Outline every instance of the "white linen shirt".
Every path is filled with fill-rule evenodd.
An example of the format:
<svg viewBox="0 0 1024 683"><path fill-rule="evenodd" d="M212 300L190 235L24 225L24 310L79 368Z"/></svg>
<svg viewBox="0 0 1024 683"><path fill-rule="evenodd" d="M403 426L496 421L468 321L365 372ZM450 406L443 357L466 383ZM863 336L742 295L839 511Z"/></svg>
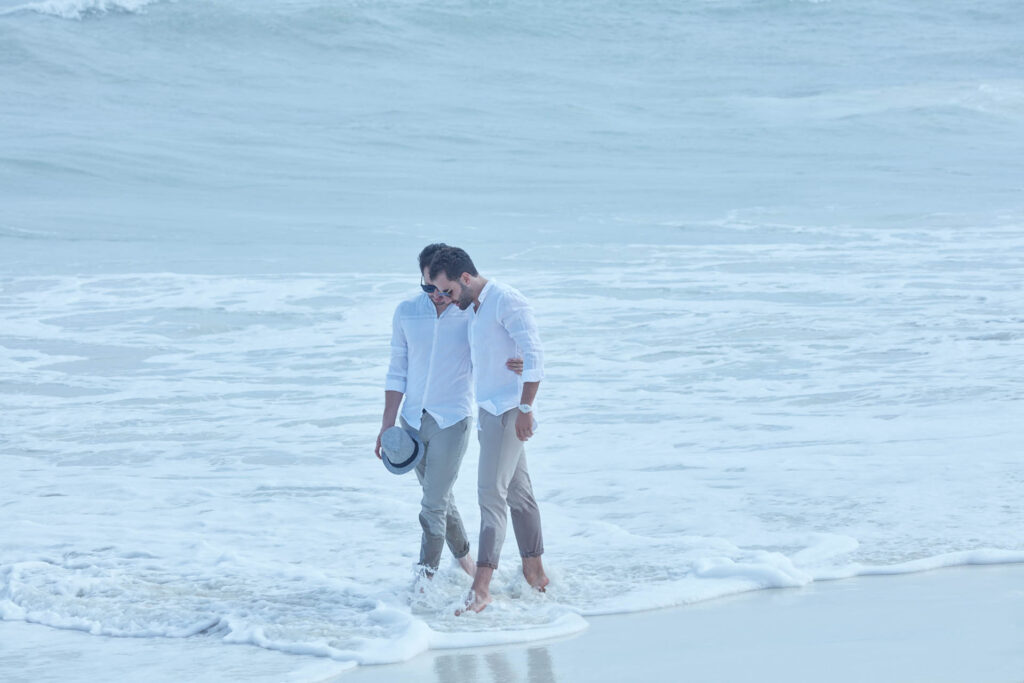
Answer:
<svg viewBox="0 0 1024 683"><path fill-rule="evenodd" d="M493 415L500 415L520 404L523 382L540 382L543 378L543 352L532 310L526 299L518 290L490 279L478 295L479 305L470 324L470 344L475 375L475 392L478 406ZM517 375L505 366L507 359L523 357L524 366L522 376Z"/></svg>
<svg viewBox="0 0 1024 683"><path fill-rule="evenodd" d="M473 414L472 370L467 328L472 314L451 303L438 317L435 307L427 294L422 292L398 304L393 319L390 365L386 376L385 389L405 393L401 416L415 429L420 429L422 413L425 409L443 429Z"/></svg>

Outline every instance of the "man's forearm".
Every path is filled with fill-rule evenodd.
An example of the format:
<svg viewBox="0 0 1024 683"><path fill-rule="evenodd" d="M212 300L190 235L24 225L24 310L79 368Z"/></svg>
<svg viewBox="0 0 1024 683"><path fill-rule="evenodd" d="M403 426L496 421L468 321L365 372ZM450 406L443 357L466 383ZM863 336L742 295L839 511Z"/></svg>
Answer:
<svg viewBox="0 0 1024 683"><path fill-rule="evenodd" d="M524 382L520 402L522 405L523 403L532 405L538 392L540 381L534 382Z"/></svg>
<svg viewBox="0 0 1024 683"><path fill-rule="evenodd" d="M392 426L396 423L399 409L403 396L403 392L392 390L385 390L385 406L381 425Z"/></svg>

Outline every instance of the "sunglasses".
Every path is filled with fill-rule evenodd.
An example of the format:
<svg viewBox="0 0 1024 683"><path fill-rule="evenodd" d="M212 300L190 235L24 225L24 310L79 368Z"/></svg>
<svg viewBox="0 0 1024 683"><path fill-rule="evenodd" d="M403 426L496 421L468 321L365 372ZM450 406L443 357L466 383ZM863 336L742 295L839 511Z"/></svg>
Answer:
<svg viewBox="0 0 1024 683"><path fill-rule="evenodd" d="M421 278L421 288L425 293L429 294L437 292L442 296L452 298L453 294L453 290L440 290L435 286L431 284L427 284L423 283Z"/></svg>

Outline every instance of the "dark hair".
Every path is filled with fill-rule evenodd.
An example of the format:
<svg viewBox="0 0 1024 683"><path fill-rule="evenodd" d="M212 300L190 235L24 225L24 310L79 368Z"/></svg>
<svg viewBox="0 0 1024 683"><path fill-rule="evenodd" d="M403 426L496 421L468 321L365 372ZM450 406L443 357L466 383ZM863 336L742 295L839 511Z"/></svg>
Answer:
<svg viewBox="0 0 1024 683"><path fill-rule="evenodd" d="M429 271L431 279L443 272L448 280L457 281L464 272L474 276L478 275L478 271L467 253L462 248L445 246L436 252L431 262Z"/></svg>
<svg viewBox="0 0 1024 683"><path fill-rule="evenodd" d="M432 243L423 248L418 257L419 265L419 269L421 273L426 268L430 265L434 256L438 250L449 247L444 243Z"/></svg>

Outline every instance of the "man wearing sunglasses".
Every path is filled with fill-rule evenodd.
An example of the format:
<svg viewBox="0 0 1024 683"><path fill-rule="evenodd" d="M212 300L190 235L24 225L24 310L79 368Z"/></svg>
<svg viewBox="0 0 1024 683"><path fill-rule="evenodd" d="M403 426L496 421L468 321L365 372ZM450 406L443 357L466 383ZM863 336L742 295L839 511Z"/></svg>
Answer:
<svg viewBox="0 0 1024 683"><path fill-rule="evenodd" d="M419 519L422 530L419 571L429 579L436 573L445 542L465 572L471 576L475 573L470 547L452 492L468 443L472 418L472 365L468 337L469 313L451 304L450 293L443 292L425 281L431 259L445 244L430 244L419 253L422 292L398 304L393 319L390 363L385 385L385 405L381 428L376 441L375 454L381 458L381 435L400 419L402 427L417 434L426 451L415 470L423 491ZM522 371L522 359L508 359L503 369L510 374Z"/></svg>
<svg viewBox="0 0 1024 683"><path fill-rule="evenodd" d="M543 543L540 515L527 468L524 444L534 433L533 405L543 374L543 354L531 307L518 289L481 277L466 251L455 247L437 249L430 264L428 282L446 293L461 311L472 312L469 326L472 361L475 367L475 394L478 405L480 456L478 476L478 495L481 512L481 524L477 566L471 593L457 615L469 610L480 612L491 602L489 588L503 545L509 511L521 557L524 577L535 590L544 591L549 582L542 565ZM520 354L524 364L521 377L495 371L499 359Z"/></svg>

